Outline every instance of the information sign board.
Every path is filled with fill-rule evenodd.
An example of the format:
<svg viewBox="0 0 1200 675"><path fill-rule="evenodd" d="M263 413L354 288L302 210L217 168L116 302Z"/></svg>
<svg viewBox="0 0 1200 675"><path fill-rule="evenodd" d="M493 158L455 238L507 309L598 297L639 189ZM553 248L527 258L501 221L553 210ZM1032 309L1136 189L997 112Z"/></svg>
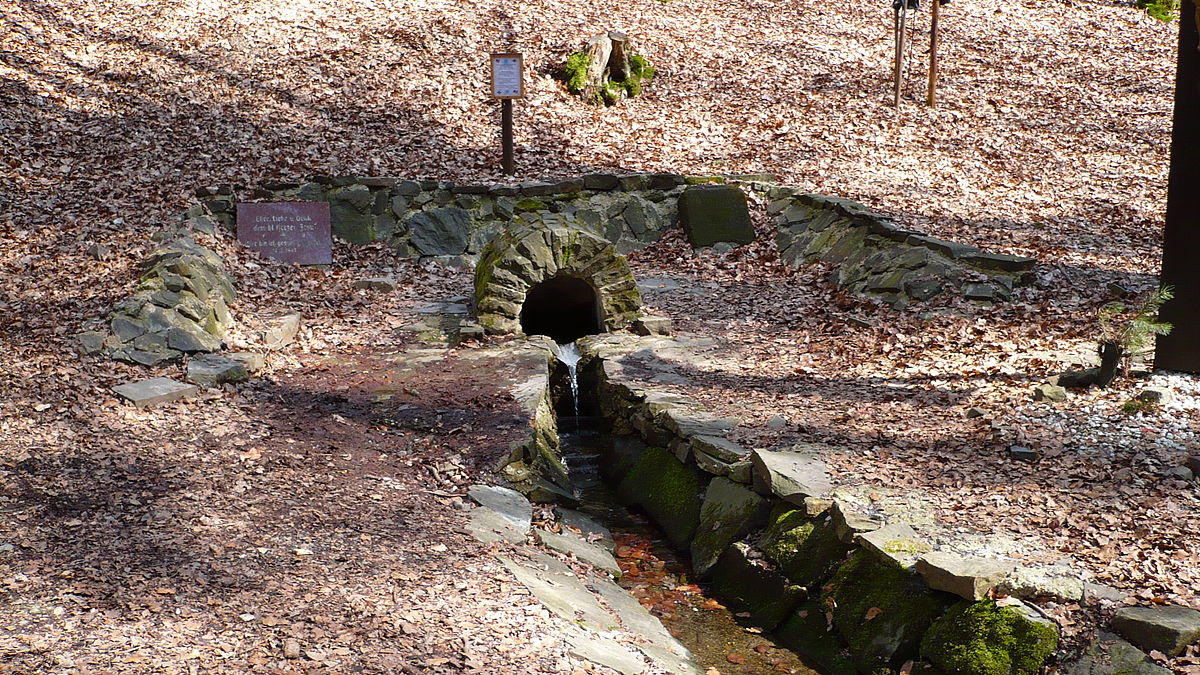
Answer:
<svg viewBox="0 0 1200 675"><path fill-rule="evenodd" d="M525 96L523 80L523 56L518 53L500 53L491 55L491 81L493 97L499 99L508 99L521 98Z"/></svg>

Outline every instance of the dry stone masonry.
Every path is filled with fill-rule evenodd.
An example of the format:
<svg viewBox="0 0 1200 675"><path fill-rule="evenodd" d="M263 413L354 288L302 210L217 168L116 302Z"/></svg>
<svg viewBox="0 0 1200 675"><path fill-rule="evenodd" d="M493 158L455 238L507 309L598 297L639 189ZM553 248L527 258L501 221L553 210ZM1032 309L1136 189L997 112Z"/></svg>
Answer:
<svg viewBox="0 0 1200 675"><path fill-rule="evenodd" d="M184 354L216 351L221 347L224 334L231 321L228 305L235 297L234 285L224 271L222 260L215 252L198 244L189 237L179 237L159 246L143 264L145 270L133 294L115 305L110 316L110 334L97 333L80 336L80 341L96 348L88 351L102 351L116 359L149 366L178 359Z"/></svg>
<svg viewBox="0 0 1200 675"><path fill-rule="evenodd" d="M986 253L975 247L942 240L897 226L890 220L853 201L799 192L791 188L775 187L767 190L770 203L767 211L776 217L778 248L783 261L795 266L819 260L838 266L832 281L854 292L878 296L895 305L927 300L942 293L958 293L972 300L987 301L1008 300L1015 286L1023 282L1035 263L1033 259L1009 255Z"/></svg>
<svg viewBox="0 0 1200 675"><path fill-rule="evenodd" d="M313 176L308 182L270 184L246 193L250 200L329 202L333 234L351 243L386 242L410 257L476 262L490 239L513 226L563 218L613 244L622 255L654 243L670 228L681 226L694 248L743 244L754 240L746 194L768 202L768 213L775 217L778 248L783 261L796 266L821 259L838 266L833 281L853 292L873 295L898 306L952 292L977 301L1005 301L1033 268L1033 259L993 253L901 228L888 219L850 200L805 193L780 184L769 174L688 177L674 174L594 174L554 181L472 185L430 180L415 181L394 178ZM200 190L197 217L231 226L237 198L227 186Z"/></svg>
<svg viewBox="0 0 1200 675"><path fill-rule="evenodd" d="M693 570L727 604L807 658L822 672L843 675L899 673L912 660L912 672L1035 675L1058 648L1059 630L1035 603L1048 599L1069 602L1121 599L1067 565L1030 566L1004 551L1027 553L1026 544L965 535L938 526L931 514L910 504L891 504L875 486L869 499L850 488L838 486L820 458L837 449L812 443L771 451L744 448L728 437L737 420L717 417L686 397L657 389L652 383L686 365L699 370L712 369L702 354L713 340L694 336L662 337L612 333L581 339L583 381L596 387L600 412L611 422L615 438L601 469L625 502L651 517L674 547L689 554ZM1131 664L1129 672L1162 673L1141 650L1174 653L1200 637L1200 612L1180 608L1122 609L1113 625L1130 643L1105 634L1080 662L1064 670L1078 675L1114 671L1097 669L1105 659ZM568 470L558 495L545 494L569 503L575 499Z"/></svg>
<svg viewBox="0 0 1200 675"><path fill-rule="evenodd" d="M608 241L584 229L577 221L558 214L545 214L539 221L513 226L496 236L483 250L475 274L475 306L479 322L488 333L520 333L522 308L529 290L548 280L563 277L584 281L596 295L599 310L598 327L606 331L619 330L628 326L640 315L641 299L637 284L625 260Z"/></svg>

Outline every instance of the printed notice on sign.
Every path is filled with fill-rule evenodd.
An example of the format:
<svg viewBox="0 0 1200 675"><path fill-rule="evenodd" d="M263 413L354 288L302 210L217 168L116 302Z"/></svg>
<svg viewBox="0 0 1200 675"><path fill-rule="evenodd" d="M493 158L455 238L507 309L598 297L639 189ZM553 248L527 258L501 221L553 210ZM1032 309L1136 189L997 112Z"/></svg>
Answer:
<svg viewBox="0 0 1200 675"><path fill-rule="evenodd" d="M237 207L237 234L239 242L265 257L296 264L331 264L331 251L330 209L328 202L263 202L259 203L240 203Z"/></svg>
<svg viewBox="0 0 1200 675"><path fill-rule="evenodd" d="M501 99L508 98L520 98L524 97L522 72L523 68L522 54L506 53L506 54L491 54L491 73L493 97Z"/></svg>

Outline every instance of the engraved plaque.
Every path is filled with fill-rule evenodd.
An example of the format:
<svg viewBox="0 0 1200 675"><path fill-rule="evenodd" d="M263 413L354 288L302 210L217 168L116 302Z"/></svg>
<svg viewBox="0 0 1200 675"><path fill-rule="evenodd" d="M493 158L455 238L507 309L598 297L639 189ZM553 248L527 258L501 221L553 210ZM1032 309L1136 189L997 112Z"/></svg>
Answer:
<svg viewBox="0 0 1200 675"><path fill-rule="evenodd" d="M331 251L330 212L329 204L324 202L261 202L257 203L240 203L237 207L237 234L239 242L265 257L297 264L330 264L332 260Z"/></svg>

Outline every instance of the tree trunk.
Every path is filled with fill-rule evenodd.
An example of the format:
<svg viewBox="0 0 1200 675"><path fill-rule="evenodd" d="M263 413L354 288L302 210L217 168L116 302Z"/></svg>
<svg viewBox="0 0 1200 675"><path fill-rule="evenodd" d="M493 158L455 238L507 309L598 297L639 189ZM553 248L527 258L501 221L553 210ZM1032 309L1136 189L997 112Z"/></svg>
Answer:
<svg viewBox="0 0 1200 675"><path fill-rule="evenodd" d="M591 37L588 41L584 51L587 58L587 68L585 82L581 90L585 98L591 98L606 84L606 74L613 47L613 41L606 35L602 34Z"/></svg>
<svg viewBox="0 0 1200 675"><path fill-rule="evenodd" d="M609 31L608 36L612 44L611 56L608 61L609 79L616 82L622 82L628 79L631 73L630 60L629 55L633 52L627 34L619 31Z"/></svg>

